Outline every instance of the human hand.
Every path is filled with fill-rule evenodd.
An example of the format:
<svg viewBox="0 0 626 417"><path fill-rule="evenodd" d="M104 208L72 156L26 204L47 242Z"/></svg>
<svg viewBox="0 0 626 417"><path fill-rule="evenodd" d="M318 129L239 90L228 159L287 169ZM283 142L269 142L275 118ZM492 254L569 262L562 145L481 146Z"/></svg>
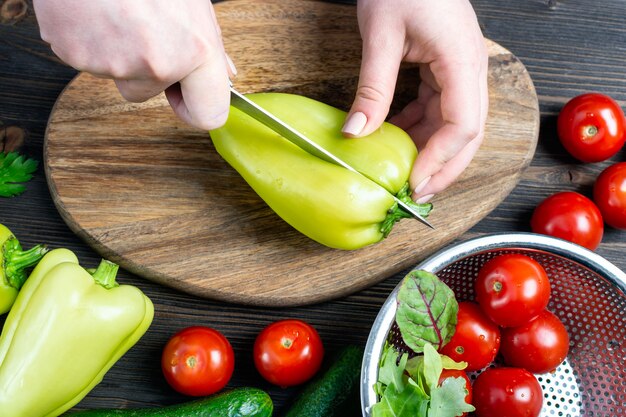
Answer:
<svg viewBox="0 0 626 417"><path fill-rule="evenodd" d="M33 0L42 39L50 44L52 49L59 58L76 69L114 80L122 96L130 101L139 102L144 101L164 91L170 104L177 115L184 121L199 128L207 130L219 127L225 123L229 108L229 76L235 76L235 69L224 50L220 31L211 2L207 0L187 0L183 1L155 0L110 1L106 0Z"/></svg>
<svg viewBox="0 0 626 417"><path fill-rule="evenodd" d="M357 94L343 129L344 135L351 137L365 136L377 129L387 117L393 96L401 61L420 63L420 84L417 98L389 120L409 133L419 150L410 178L413 199L420 203L425 202L450 185L469 164L482 142L488 107L487 73L488 53L474 12L468 0L385 0L358 0L357 11L363 46L363 54Z"/></svg>

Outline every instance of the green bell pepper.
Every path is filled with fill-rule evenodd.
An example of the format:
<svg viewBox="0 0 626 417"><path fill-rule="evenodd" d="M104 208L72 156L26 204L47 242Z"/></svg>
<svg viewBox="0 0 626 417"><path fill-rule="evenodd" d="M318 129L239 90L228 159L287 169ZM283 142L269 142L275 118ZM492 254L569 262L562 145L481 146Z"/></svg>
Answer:
<svg viewBox="0 0 626 417"><path fill-rule="evenodd" d="M37 245L24 252L18 240L5 225L0 224L0 315L8 312L11 308L20 289L28 277L26 270L36 264L44 255L49 250L43 245Z"/></svg>
<svg viewBox="0 0 626 417"><path fill-rule="evenodd" d="M75 255L67 249L54 249L43 257L26 281L7 317L0 339L0 414L4 417L51 417L60 415L84 398L118 359L140 339L151 323L154 311L151 301L137 288L129 285L118 285L115 280L118 266L104 259L92 275L80 266Z"/></svg>
<svg viewBox="0 0 626 417"><path fill-rule="evenodd" d="M408 180L417 151L413 141L402 129L387 123L367 137L352 139L342 137L341 128L347 113L323 103L298 95L278 93L259 93L246 96L352 166L358 171L375 180L371 181L356 173L311 155L232 106L226 125L210 132L216 150L245 180L264 201L282 218L301 233L328 247L342 249L357 249L380 241L389 234L395 222L411 216L397 205L391 194L410 204L426 218L432 208L431 204L415 204L410 198Z"/></svg>

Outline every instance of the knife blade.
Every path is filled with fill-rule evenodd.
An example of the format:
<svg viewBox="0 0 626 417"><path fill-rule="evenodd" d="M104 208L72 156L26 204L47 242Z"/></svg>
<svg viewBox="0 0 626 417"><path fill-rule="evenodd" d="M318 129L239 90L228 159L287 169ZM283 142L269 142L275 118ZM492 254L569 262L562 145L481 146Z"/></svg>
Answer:
<svg viewBox="0 0 626 417"><path fill-rule="evenodd" d="M230 89L231 95L231 105L255 119L305 151L317 157L340 166L366 178L371 181L375 181L363 173L358 171L350 165L318 144L296 130L240 93L231 85ZM405 202L393 195L392 196L397 204L419 221L432 229L435 229L429 222Z"/></svg>

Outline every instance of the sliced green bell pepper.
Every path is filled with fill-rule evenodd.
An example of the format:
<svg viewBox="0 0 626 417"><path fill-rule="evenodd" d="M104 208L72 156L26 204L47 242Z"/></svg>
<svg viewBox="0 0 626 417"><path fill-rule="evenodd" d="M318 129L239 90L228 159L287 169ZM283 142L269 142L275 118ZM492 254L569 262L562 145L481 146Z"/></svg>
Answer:
<svg viewBox="0 0 626 417"><path fill-rule="evenodd" d="M26 281L7 317L0 339L0 408L2 417L51 417L60 415L84 398L118 359L140 339L151 323L154 312L152 303L138 288L128 285L118 285L115 280L118 266L104 259L92 275L80 266L75 255L67 249L54 249L43 257Z"/></svg>
<svg viewBox="0 0 626 417"><path fill-rule="evenodd" d="M49 250L43 245L37 245L24 252L18 240L5 225L0 224L0 315L9 311L13 304L18 293L28 276L26 270L36 264L44 255Z"/></svg>
<svg viewBox="0 0 626 417"><path fill-rule="evenodd" d="M216 150L276 213L297 230L314 240L331 248L356 249L378 242L388 235L395 222L410 215L397 206L390 193L410 204L426 218L432 208L431 204L416 204L410 199L408 180L417 151L413 141L402 129L387 123L367 137L352 139L342 137L341 128L347 113L323 103L298 95L278 93L247 94L251 99L370 178L376 179L372 182L360 175L311 155L237 109L231 106L229 118L223 127L209 132Z"/></svg>

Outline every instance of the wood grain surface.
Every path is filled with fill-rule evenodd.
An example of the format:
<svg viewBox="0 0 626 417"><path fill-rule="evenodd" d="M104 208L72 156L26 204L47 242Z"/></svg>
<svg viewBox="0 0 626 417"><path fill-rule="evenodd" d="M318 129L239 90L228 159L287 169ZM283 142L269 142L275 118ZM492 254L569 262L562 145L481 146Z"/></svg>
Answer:
<svg viewBox="0 0 626 417"><path fill-rule="evenodd" d="M626 149L603 163L583 164L575 161L560 144L556 135L556 116L567 100L582 92L597 91L610 95L626 109L626 10L623 0L595 0L592 8L588 0L558 1L556 7L550 8L547 0L510 1L506 0L471 0L484 35L513 52L525 65L535 85L541 113L539 137L534 157L515 188L490 214L445 247L451 247L472 238L499 233L529 231L530 216L538 203L553 193L566 190L579 192L590 197L593 183L598 174L610 164L626 160ZM138 343L111 368L102 381L74 409L157 407L188 401L189 397L179 394L169 387L161 372L160 362L163 346L174 333L187 326L202 325L217 329L228 338L235 352L235 371L227 387L256 386L270 393L278 416L286 411L302 387L280 388L265 381L255 369L251 353L256 335L271 322L287 318L303 319L315 327L321 336L328 358L345 344L364 346L377 313L391 291L414 264L372 286L345 297L310 305L284 308L242 305L203 298L155 283L120 268L118 282L138 286L155 304L155 316L151 328ZM59 94L76 75L76 70L62 63L41 39L31 0L27 12L22 18L0 21L0 125L18 127L26 132L26 141L20 151L43 162L44 135L48 119ZM52 199L44 173L40 167L22 195L9 199L0 199L0 222L9 227L27 248L39 243L71 249L86 267L96 267L101 256L72 232L61 217ZM606 227L603 240L596 253L626 271L626 232ZM609 403L586 412L597 417L616 417ZM597 333L601 317L588 330ZM222 24L222 30L233 30Z"/></svg>
<svg viewBox="0 0 626 417"><path fill-rule="evenodd" d="M80 73L64 90L51 113L44 148L46 175L54 203L70 228L96 251L137 275L199 296L246 304L281 306L308 304L343 296L362 289L412 265L462 234L494 209L514 187L533 156L538 135L539 121L538 101L532 81L523 64L512 53L495 43L487 40L490 54L489 73L490 107L484 143L469 168L455 184L434 199L435 210L429 219L437 230L429 230L416 221L402 220L385 241L356 251L331 250L310 240L282 221L215 152L208 133L190 128L175 117L163 95L139 105L125 102L111 81ZM360 43L354 7L311 1L271 1L235 0L216 5L226 48L238 67L237 88L243 92L280 91L305 95L347 110L354 96L360 60ZM417 68L405 67L401 72L394 106L396 110L416 96Z"/></svg>

